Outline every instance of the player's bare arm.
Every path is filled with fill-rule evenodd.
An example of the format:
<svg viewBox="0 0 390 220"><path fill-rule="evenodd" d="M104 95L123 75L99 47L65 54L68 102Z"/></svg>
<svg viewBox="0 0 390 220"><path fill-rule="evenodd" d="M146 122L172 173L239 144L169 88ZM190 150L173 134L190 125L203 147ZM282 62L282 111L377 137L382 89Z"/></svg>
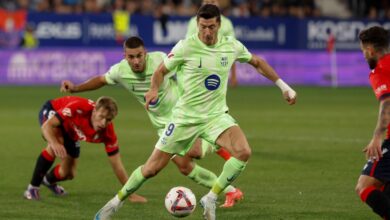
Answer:
<svg viewBox="0 0 390 220"><path fill-rule="evenodd" d="M46 121L42 126L41 130L44 137L47 141L48 142L48 146L52 149L55 155L56 156L60 158L65 158L67 154L67 153L62 143L59 142L57 135L58 135L58 131L57 130L61 123L57 117L52 117Z"/></svg>
<svg viewBox="0 0 390 220"><path fill-rule="evenodd" d="M169 72L167 68L165 66L163 62L162 62L156 70L153 75L151 79L151 85L149 90L145 94L145 106L148 111L149 109L149 105L151 102L155 102L158 98L158 91L164 79L164 76Z"/></svg>
<svg viewBox="0 0 390 220"><path fill-rule="evenodd" d="M382 157L382 153L381 146L384 134L390 121L390 97L386 97L380 101L380 104L378 118L376 127L374 131L373 137L370 142L364 150L366 154L367 159L379 160L380 157Z"/></svg>
<svg viewBox="0 0 390 220"><path fill-rule="evenodd" d="M68 80L65 80L61 82L61 86L60 91L62 92L66 92L73 93L86 91L99 89L100 88L108 84L103 74L102 76L98 76L91 78L84 82L80 84L76 85L72 82Z"/></svg>
<svg viewBox="0 0 390 220"><path fill-rule="evenodd" d="M282 91L284 99L288 102L289 106L295 104L297 96L297 93L288 85L282 80L280 78L274 69L263 59L253 54L251 59L248 63L254 67L257 71L259 73L266 77L268 79L275 83Z"/></svg>
<svg viewBox="0 0 390 220"><path fill-rule="evenodd" d="M110 156L109 157L109 161L113 170L115 174L122 186L126 183L128 179L128 175L124 166L122 162L120 153L119 152L115 154ZM129 196L129 200L132 202L144 203L147 202L147 199L137 194L133 193L133 194Z"/></svg>
<svg viewBox="0 0 390 220"><path fill-rule="evenodd" d="M237 76L236 65L234 62L231 68L230 80L229 83L230 81L230 86L232 87L236 87L238 85Z"/></svg>

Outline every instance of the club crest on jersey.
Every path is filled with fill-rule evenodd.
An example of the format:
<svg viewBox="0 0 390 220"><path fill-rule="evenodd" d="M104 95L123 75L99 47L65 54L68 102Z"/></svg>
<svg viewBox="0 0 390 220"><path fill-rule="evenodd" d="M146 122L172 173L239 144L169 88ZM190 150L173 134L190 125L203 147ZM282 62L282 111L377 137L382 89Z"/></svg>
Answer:
<svg viewBox="0 0 390 220"><path fill-rule="evenodd" d="M221 62L220 62L223 67L226 67L228 63L228 57L221 57Z"/></svg>
<svg viewBox="0 0 390 220"><path fill-rule="evenodd" d="M219 76L215 74L213 74L209 76L205 79L205 86L208 90L212 91L218 89L220 85L220 83L221 81Z"/></svg>

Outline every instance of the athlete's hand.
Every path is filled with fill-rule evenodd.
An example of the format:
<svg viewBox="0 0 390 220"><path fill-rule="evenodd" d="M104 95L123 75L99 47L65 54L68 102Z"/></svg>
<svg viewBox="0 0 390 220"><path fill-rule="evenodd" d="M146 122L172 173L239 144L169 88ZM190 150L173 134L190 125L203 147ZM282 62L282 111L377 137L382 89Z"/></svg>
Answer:
<svg viewBox="0 0 390 220"><path fill-rule="evenodd" d="M287 101L289 105L292 105L296 103L297 94L294 90L290 89L292 90L288 90L284 92L283 91L283 96L286 101Z"/></svg>
<svg viewBox="0 0 390 220"><path fill-rule="evenodd" d="M129 199L130 202L135 203L146 203L147 201L147 199L146 198L135 193L134 193L130 195L128 199Z"/></svg>
<svg viewBox="0 0 390 220"><path fill-rule="evenodd" d="M373 138L370 142L363 150L364 153L365 151L366 157L366 158L371 160L374 161L379 161L379 160L382 156L382 152L381 148L382 140L381 138Z"/></svg>
<svg viewBox="0 0 390 220"><path fill-rule="evenodd" d="M60 91L62 92L66 92L70 93L74 92L75 89L75 85L70 81L68 80L64 80L61 82L61 86Z"/></svg>
<svg viewBox="0 0 390 220"><path fill-rule="evenodd" d="M158 99L158 90L152 89L148 89L150 90L146 93L145 94L145 107L148 111L149 109L149 105L155 103Z"/></svg>
<svg viewBox="0 0 390 220"><path fill-rule="evenodd" d="M49 144L50 148L54 151L55 156L60 158L62 159L66 157L67 153L64 146L61 144Z"/></svg>

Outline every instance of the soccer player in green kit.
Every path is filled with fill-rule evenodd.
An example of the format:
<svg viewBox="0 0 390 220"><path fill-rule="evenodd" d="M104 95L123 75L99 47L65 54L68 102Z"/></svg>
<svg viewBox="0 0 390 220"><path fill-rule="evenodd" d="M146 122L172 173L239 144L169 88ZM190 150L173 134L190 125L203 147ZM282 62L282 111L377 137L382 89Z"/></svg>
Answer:
<svg viewBox="0 0 390 220"><path fill-rule="evenodd" d="M180 89L182 93L173 111L170 122L166 125L164 133L160 137L151 155L144 165L134 170L125 186L119 191L117 195L108 202L95 214L95 219L109 219L120 208L127 196L134 192L149 178L154 176L165 167L173 155L183 155L189 150L188 143L192 143L199 137L217 145L225 147L233 156L225 162L222 172L207 195L202 197L200 202L204 210L203 215L205 219L210 220L216 219L215 211L217 198L224 188L233 182L244 169L251 154L251 150L243 132L232 117L228 113L228 108L226 104L226 97L228 74L231 66L235 60L249 63L261 74L276 84L281 89L284 99L292 106L296 101L296 92L286 84L266 61L249 52L243 44L231 37L218 36L218 31L220 24L220 11L215 5L207 4L198 9L197 18L199 32L184 40L179 41L160 65L153 75L150 90L145 94L147 110L151 108L150 104L159 99L158 91L163 82L164 76L174 69L178 68L177 76Z"/></svg>
<svg viewBox="0 0 390 220"><path fill-rule="evenodd" d="M120 62L112 66L106 74L94 77L78 85L74 85L74 83L68 80L63 81L61 87L61 91L74 93L101 88L101 86L118 84L128 90L137 100L140 104L145 105L145 100L144 95L149 89L152 75L162 61L167 55L162 52L146 52L142 39L138 37L130 37L124 43L124 48L125 58ZM217 177L214 173L196 164L192 158L202 158L207 152L214 151L213 146L203 139L200 139L193 143L191 149L184 157L178 156L171 159L177 166L183 175L187 176L199 184L209 188L211 188ZM172 78L173 72L165 77L163 84L159 90L159 99L147 112L150 119L153 125L158 131L159 137L163 133L165 125L169 122L173 108L179 97L179 92L177 82ZM225 190L226 200L222 207L228 208L234 206L235 202L243 198L243 193L237 188L230 186ZM216 152L226 160L231 156L226 150L221 148Z"/></svg>
<svg viewBox="0 0 390 220"><path fill-rule="evenodd" d="M235 37L235 34L233 25L229 18L225 17L226 16L221 15L221 22L218 34L222 36L230 36ZM189 21L187 30L186 37L187 38L194 34L198 33L197 18L197 16L193 16ZM234 63L231 68L230 83L230 85L234 87L238 84L237 80L236 71L236 66ZM208 4L212 4L218 6L216 7L220 8L219 0L202 0L202 5Z"/></svg>

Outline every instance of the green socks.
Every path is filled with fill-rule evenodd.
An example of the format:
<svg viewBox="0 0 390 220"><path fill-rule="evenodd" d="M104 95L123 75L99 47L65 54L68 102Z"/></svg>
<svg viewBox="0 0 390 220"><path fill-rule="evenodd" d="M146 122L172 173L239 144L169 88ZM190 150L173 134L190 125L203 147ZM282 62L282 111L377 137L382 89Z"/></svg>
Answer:
<svg viewBox="0 0 390 220"><path fill-rule="evenodd" d="M142 175L141 170L142 166L140 166L135 170L133 172L126 183L118 193L118 196L121 201L125 200L125 199L139 188L146 180L146 178Z"/></svg>
<svg viewBox="0 0 390 220"><path fill-rule="evenodd" d="M217 176L212 172L196 164L195 164L194 168L188 176L191 179L200 185L201 185L210 189L211 189L217 179ZM227 186L223 192L225 193L233 191L235 189L234 187L229 185L230 186Z"/></svg>
<svg viewBox="0 0 390 220"><path fill-rule="evenodd" d="M247 162L241 161L233 157L230 158L230 159L225 162L222 172L219 177L218 177L216 182L213 186L211 190L213 192L218 195L219 194L229 185L236 179L245 168Z"/></svg>

